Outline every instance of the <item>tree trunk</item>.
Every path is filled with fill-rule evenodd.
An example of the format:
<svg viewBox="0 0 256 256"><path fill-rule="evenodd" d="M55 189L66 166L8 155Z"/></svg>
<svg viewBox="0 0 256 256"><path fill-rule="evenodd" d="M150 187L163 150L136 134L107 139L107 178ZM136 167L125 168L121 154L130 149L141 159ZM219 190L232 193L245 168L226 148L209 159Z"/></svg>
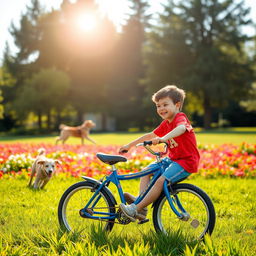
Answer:
<svg viewBox="0 0 256 256"><path fill-rule="evenodd" d="M61 124L61 114L59 110L57 110L56 119L56 121L54 129L57 130L59 129L59 125Z"/></svg>
<svg viewBox="0 0 256 256"><path fill-rule="evenodd" d="M47 114L47 128L49 132L51 128L51 111L49 110Z"/></svg>
<svg viewBox="0 0 256 256"><path fill-rule="evenodd" d="M41 111L38 111L38 127L40 131L42 128L42 115Z"/></svg>
<svg viewBox="0 0 256 256"><path fill-rule="evenodd" d="M77 125L83 124L81 123L85 120L83 120L83 115L84 113L82 111L78 110L77 115L78 122L79 124Z"/></svg>
<svg viewBox="0 0 256 256"><path fill-rule="evenodd" d="M211 126L212 110L210 105L210 101L208 96L206 95L204 98L204 104L203 102L204 110L204 128L206 129L210 129L211 127Z"/></svg>

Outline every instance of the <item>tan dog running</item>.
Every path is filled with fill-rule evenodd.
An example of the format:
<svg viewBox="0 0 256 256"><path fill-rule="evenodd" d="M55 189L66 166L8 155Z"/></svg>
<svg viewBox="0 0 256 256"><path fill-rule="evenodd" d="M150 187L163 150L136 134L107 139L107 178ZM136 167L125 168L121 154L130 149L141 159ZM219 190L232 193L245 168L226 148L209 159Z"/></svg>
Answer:
<svg viewBox="0 0 256 256"><path fill-rule="evenodd" d="M82 145L84 145L84 139L86 139L90 141L95 144L95 141L93 140L89 137L90 129L93 127L95 127L95 123L94 122L90 120L86 120L82 125L74 127L67 126L63 124L61 124L59 128L61 129L60 135L56 140L56 146L59 141L63 141L62 142L63 145L67 139L71 136L76 137L80 137Z"/></svg>
<svg viewBox="0 0 256 256"><path fill-rule="evenodd" d="M45 149L41 148L43 149L39 149L39 153L31 168L32 170L29 183L28 186L31 186L33 178L36 175L35 181L33 185L34 188L37 189L41 189L45 187L45 186L49 181L53 174L55 170L55 166L56 164L60 164L62 163L58 160L50 159L45 157Z"/></svg>

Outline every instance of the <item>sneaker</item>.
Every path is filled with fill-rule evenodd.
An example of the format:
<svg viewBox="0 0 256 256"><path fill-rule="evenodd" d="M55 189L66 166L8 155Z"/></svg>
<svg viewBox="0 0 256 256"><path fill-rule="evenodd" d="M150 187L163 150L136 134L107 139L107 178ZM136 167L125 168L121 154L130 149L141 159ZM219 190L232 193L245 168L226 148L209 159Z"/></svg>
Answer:
<svg viewBox="0 0 256 256"><path fill-rule="evenodd" d="M144 220L146 218L148 210L146 206L145 208L144 208L141 210L137 212L136 218L140 220ZM136 199L137 198L129 193L125 192L124 191L124 196L127 203L130 204L134 203L134 202Z"/></svg>
<svg viewBox="0 0 256 256"><path fill-rule="evenodd" d="M121 211L123 212L125 216L131 220L133 222L137 221L136 220L137 208L135 204L126 205L122 203L121 202L120 207Z"/></svg>

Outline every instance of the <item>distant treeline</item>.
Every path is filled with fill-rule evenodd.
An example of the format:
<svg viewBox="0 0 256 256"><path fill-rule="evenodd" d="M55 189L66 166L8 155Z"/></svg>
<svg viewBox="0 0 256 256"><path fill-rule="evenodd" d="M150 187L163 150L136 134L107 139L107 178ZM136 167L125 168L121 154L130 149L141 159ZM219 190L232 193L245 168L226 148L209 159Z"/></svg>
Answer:
<svg viewBox="0 0 256 256"><path fill-rule="evenodd" d="M45 11L38 0L33 0L22 14L18 26L11 24L9 30L18 49L16 54L11 53L7 42L3 56L4 60L1 69L1 101L2 120L0 120L0 129L6 131L16 128L25 128L36 119L38 130L55 131L60 123L78 124L82 121L84 113L101 113L104 121L108 116L116 121L117 130L126 130L132 126L142 130L155 126L160 121L155 113L154 105L151 101L151 95L160 88L168 84L174 84L186 90L187 95L184 110L193 121L194 125L209 128L213 126L256 126L256 88L255 84L256 66L256 36L247 36L242 28L251 25L250 10L243 1L211 0L164 1L163 10L159 13L150 13L149 0L130 0L131 10L120 33L109 17L103 16L96 1L91 0L63 1L59 10ZM95 27L82 29L77 26L76 21L79 16L86 13L95 19Z"/></svg>

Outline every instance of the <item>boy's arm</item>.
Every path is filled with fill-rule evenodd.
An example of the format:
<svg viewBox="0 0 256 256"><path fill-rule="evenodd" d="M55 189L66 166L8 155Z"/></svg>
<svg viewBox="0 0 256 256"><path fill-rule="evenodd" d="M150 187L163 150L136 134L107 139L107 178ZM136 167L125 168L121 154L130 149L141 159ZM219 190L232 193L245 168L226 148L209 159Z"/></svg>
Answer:
<svg viewBox="0 0 256 256"><path fill-rule="evenodd" d="M186 129L185 125L179 125L171 131L165 135L166 136L156 138L153 140L152 141L154 145L159 143L161 142L165 142L171 139L172 138L177 137L183 134L184 132L185 134Z"/></svg>
<svg viewBox="0 0 256 256"><path fill-rule="evenodd" d="M164 136L163 137L162 136L160 140L164 142L172 138L177 137L183 134L184 132L185 134L186 129L185 125L180 125L178 126Z"/></svg>
<svg viewBox="0 0 256 256"><path fill-rule="evenodd" d="M131 148L144 141L151 140L156 137L158 136L152 132L145 134L142 136L136 139L128 144L123 146L119 149L119 153L124 153L130 150Z"/></svg>

